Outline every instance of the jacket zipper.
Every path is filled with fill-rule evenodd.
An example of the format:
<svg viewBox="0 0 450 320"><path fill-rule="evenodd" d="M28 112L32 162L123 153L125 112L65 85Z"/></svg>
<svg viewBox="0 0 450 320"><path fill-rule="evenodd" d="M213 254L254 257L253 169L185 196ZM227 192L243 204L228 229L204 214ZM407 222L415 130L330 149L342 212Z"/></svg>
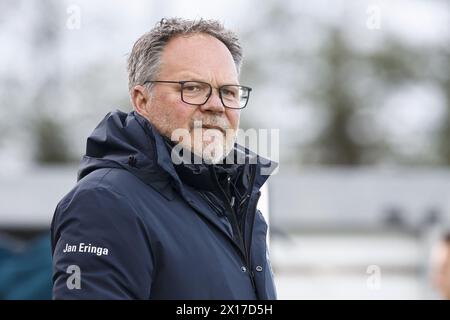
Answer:
<svg viewBox="0 0 450 320"><path fill-rule="evenodd" d="M258 203L261 194L259 191L256 195L256 197L249 211L251 215L250 222L250 231L248 247L249 263L251 266L251 253L252 239L254 226L254 222L256 213L257 202ZM246 223L244 221L244 227ZM254 276L253 272L252 270L252 275ZM244 238L244 242L245 244L245 240Z"/></svg>
<svg viewBox="0 0 450 320"><path fill-rule="evenodd" d="M254 275L251 268L249 254L246 249L245 240L243 237L244 236L242 232L233 209L231 205L231 201L228 197L226 193L218 181L217 177L213 168L210 168L213 172L214 179L226 201L225 200L226 211L228 214L226 215L231 221L233 232L233 236L237 242L241 256L244 261L249 274L253 289L257 296L256 286L255 282ZM248 186L251 188L250 193L252 192L252 185Z"/></svg>
<svg viewBox="0 0 450 320"><path fill-rule="evenodd" d="M254 276L253 272L251 268L250 260L250 256L246 248L245 242L244 235L242 231L239 226L237 219L232 207L231 208L230 202L227 202L227 204L229 215L226 215L231 219L232 227L233 225L233 230L235 230L234 234L237 239L236 239L241 250L241 255L243 252L243 257L250 277L252 284L252 286L256 294L256 288Z"/></svg>

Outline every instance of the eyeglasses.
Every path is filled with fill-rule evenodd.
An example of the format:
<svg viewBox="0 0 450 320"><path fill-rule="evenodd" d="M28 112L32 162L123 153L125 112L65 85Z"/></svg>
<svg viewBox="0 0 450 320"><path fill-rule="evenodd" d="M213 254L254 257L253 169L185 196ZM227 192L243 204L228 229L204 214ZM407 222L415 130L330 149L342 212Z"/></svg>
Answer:
<svg viewBox="0 0 450 320"><path fill-rule="evenodd" d="M145 81L144 84L149 83L170 83L179 84L181 87L181 100L187 104L200 106L205 104L211 96L213 87L209 83L198 81ZM219 96L224 107L234 109L243 109L247 105L252 88L239 85L223 85L218 88Z"/></svg>

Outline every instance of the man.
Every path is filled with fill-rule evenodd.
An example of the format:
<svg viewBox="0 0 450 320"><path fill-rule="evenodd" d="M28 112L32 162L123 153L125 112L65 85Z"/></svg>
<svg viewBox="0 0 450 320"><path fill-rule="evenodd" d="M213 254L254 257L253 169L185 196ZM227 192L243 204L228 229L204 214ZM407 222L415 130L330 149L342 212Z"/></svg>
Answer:
<svg viewBox="0 0 450 320"><path fill-rule="evenodd" d="M52 223L52 245L54 264L54 299L276 299L273 277L266 246L267 225L261 213L256 209L261 187L268 177L262 171L274 165L235 144L241 109L247 105L251 88L240 86L238 80L243 53L236 36L216 21L171 19L163 19L155 28L141 37L134 45L128 61L129 89L134 111L128 114L118 111L108 114L88 138L86 151L78 176L78 184L58 203Z"/></svg>

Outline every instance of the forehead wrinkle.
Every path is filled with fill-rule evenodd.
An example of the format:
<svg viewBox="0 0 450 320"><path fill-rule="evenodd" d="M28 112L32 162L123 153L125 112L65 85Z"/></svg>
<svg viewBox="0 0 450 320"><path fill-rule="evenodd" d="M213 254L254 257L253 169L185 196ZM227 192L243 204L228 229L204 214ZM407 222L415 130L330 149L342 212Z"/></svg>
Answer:
<svg viewBox="0 0 450 320"><path fill-rule="evenodd" d="M180 71L179 73L175 73L177 80L186 81L197 81L204 82L212 84L216 83L219 86L229 84L238 84L238 82L234 80L222 81L212 81L211 78L215 78L215 74L208 77L203 76L198 73L191 71Z"/></svg>

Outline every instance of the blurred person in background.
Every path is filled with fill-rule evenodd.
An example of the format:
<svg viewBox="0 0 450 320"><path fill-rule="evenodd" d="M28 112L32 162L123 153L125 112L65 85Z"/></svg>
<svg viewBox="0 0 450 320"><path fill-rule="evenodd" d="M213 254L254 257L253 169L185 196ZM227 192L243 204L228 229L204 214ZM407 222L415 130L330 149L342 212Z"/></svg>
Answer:
<svg viewBox="0 0 450 320"><path fill-rule="evenodd" d="M435 246L433 249L432 262L432 281L434 286L438 291L442 298L449 300L450 298L450 232L447 232Z"/></svg>
<svg viewBox="0 0 450 320"><path fill-rule="evenodd" d="M242 50L236 35L216 21L204 20L163 19L155 28L141 37L134 45L128 61L129 89L134 111L127 113L117 111L109 113L99 124L88 139L76 186L58 204L52 221L53 295L54 299L276 299L276 293L266 247L267 225L261 213L256 209L261 187L268 177L261 169L276 166L235 143L241 110L247 105L251 88L239 84L239 73L242 60ZM175 131L180 130L190 135L174 138ZM184 155L174 152L180 144ZM234 161L230 163L224 161L230 156Z"/></svg>

